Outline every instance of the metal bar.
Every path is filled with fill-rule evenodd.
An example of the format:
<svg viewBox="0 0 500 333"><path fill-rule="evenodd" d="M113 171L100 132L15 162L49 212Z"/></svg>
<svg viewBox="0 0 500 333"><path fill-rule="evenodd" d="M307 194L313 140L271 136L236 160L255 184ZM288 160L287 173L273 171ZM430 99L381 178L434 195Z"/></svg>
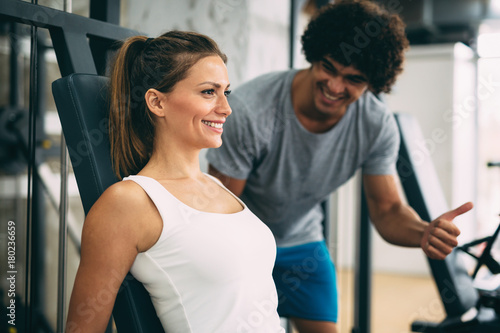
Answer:
<svg viewBox="0 0 500 333"><path fill-rule="evenodd" d="M495 264L496 262L491 255L491 251L493 244L498 236L500 232L500 224L499 224L493 235L489 237L485 247L472 274L472 278L475 278L478 272L482 265L483 264L487 266L494 275L496 273L495 268L497 267Z"/></svg>
<svg viewBox="0 0 500 333"><path fill-rule="evenodd" d="M352 333L369 333L371 328L371 227L366 200L363 188L361 190L361 215L358 221L356 240L356 251L355 270L354 313L354 323Z"/></svg>
<svg viewBox="0 0 500 333"><path fill-rule="evenodd" d="M108 41L101 39L95 38L90 40L89 41L90 50L91 50L95 65L97 73L102 76L106 76L108 50L110 49L112 44Z"/></svg>
<svg viewBox="0 0 500 333"><path fill-rule="evenodd" d="M295 41L296 29L298 18L298 4L301 0L291 0L290 3L290 17L289 40L289 68L294 68L296 42Z"/></svg>
<svg viewBox="0 0 500 333"><path fill-rule="evenodd" d="M72 13L72 0L65 0L63 3L63 11L68 13Z"/></svg>
<svg viewBox="0 0 500 333"><path fill-rule="evenodd" d="M19 50L20 49L19 42L19 31L17 23L11 22L10 25L10 31L9 36L11 48L10 61L9 59L10 67L10 90L9 103L11 108L15 109L19 109L21 104L20 92L22 91L21 78Z"/></svg>
<svg viewBox="0 0 500 333"><path fill-rule="evenodd" d="M37 174L38 165L42 162L45 157L42 151L38 149L38 142L42 142L46 137L44 128L45 122L46 91L45 87L46 69L45 57L46 47L45 39L38 30L36 40L37 44L36 79L36 95L35 114L36 130L34 152L36 155L33 194L33 213L34 211L32 226L32 294L33 328L44 328L42 332L50 332L51 330L45 315L46 293L45 282L46 278L45 269L45 242L46 210L45 197L43 187Z"/></svg>
<svg viewBox="0 0 500 333"><path fill-rule="evenodd" d="M328 196L322 203L321 201L321 206L323 214L323 219L322 223L323 227L323 235L326 243L329 245L330 235L331 230L330 213L330 204L331 196Z"/></svg>
<svg viewBox="0 0 500 333"><path fill-rule="evenodd" d="M59 214L59 246L58 269L58 293L57 316L57 332L64 332L64 323L66 315L66 273L67 251L67 237L68 233L67 226L67 201L68 195L67 190L68 168L68 156L64 136L61 134L61 182Z"/></svg>
<svg viewBox="0 0 500 333"><path fill-rule="evenodd" d="M25 301L26 311L25 320L26 332L32 332L32 307L33 303L32 282L31 278L33 261L32 260L32 233L33 211L33 196L34 170L36 167L36 121L37 85L37 26L31 26L31 42L30 75L29 114L29 137L28 150L29 154L28 169L27 209L26 244L26 286Z"/></svg>
<svg viewBox="0 0 500 333"><path fill-rule="evenodd" d="M90 18L91 18L117 25L119 25L120 13L120 0L90 0Z"/></svg>
<svg viewBox="0 0 500 333"><path fill-rule="evenodd" d="M55 177L47 163L40 163L35 171L35 178L39 179L40 182L50 203L55 210L59 210L60 204L60 183L57 187L52 185L59 183L59 177ZM78 225L76 216L72 212L71 210L68 210L67 215L68 234L73 243L79 251L81 244L81 226Z"/></svg>
<svg viewBox="0 0 500 333"><path fill-rule="evenodd" d="M487 164L487 167L500 167L500 162L493 161L489 161Z"/></svg>
<svg viewBox="0 0 500 333"><path fill-rule="evenodd" d="M46 224L46 208L44 192L39 178L34 175L33 188L33 210L31 256L31 302L30 306L32 315L32 324L33 332L53 332L46 317L46 292L45 283L46 279L45 270L45 254L46 244L45 240Z"/></svg>
<svg viewBox="0 0 500 333"><path fill-rule="evenodd" d="M90 0L90 18L119 25L120 4L120 0ZM111 47L111 44L109 40L98 38L91 38L89 42L96 68L99 75L105 75L106 73L108 51Z"/></svg>
<svg viewBox="0 0 500 333"><path fill-rule="evenodd" d="M59 66L62 76L66 76L75 72L91 74L97 74L96 66L95 66L87 39L85 35L81 33L68 31L57 28L51 28L50 32Z"/></svg>
<svg viewBox="0 0 500 333"><path fill-rule="evenodd" d="M48 29L55 28L60 28L69 31L77 32L86 35L90 38L97 37L108 39L112 41L121 40L127 37L138 35L137 31L129 29L113 24L93 19L51 8L38 5L34 5L27 2L16 0L2 0L0 3L0 19L6 21L12 21Z"/></svg>
<svg viewBox="0 0 500 333"><path fill-rule="evenodd" d="M61 180L60 187L59 214L59 242L58 273L58 297L56 327L56 332L64 332L65 328L66 306L66 280L67 274L66 270L67 254L67 239L68 235L67 216L67 210L68 188L67 183L69 167L68 166L68 154L64 136L61 132L61 140L60 163L61 161L60 176ZM64 12L72 12L72 0L64 0L63 7Z"/></svg>

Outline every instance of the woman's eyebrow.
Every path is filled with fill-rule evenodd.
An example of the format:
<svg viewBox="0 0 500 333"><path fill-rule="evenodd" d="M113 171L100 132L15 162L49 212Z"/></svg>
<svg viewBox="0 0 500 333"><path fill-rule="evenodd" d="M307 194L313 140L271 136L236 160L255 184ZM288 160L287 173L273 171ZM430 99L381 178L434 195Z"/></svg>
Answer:
<svg viewBox="0 0 500 333"><path fill-rule="evenodd" d="M216 88L220 88L222 87L221 84L217 83L218 82L208 81L204 81L206 82L199 83L198 86L205 85L203 84L208 84L214 86ZM229 83L226 87L226 89L230 87L230 85Z"/></svg>

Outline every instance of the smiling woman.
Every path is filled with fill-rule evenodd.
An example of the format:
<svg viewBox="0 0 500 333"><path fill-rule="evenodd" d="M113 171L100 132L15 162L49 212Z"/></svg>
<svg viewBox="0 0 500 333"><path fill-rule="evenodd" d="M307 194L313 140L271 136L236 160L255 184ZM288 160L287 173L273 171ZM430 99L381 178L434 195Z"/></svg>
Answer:
<svg viewBox="0 0 500 333"><path fill-rule="evenodd" d="M103 332L108 322L119 287L115 280L122 280L129 271L149 292L157 314L166 332L238 332L242 331L283 332L277 312L277 292L271 276L277 248L272 233L246 206L217 180L200 171L199 155L202 148L218 148L222 143L223 124L231 112L227 99L230 85L225 64L226 57L209 37L191 32L171 31L155 39L138 36L126 40L117 54L112 71L110 89L110 135L112 159L117 176L124 180L109 187L91 209L84 223L80 263L71 298L67 326L67 332ZM104 291L109 295L91 321L81 309L90 300L98 298Z"/></svg>
<svg viewBox="0 0 500 333"><path fill-rule="evenodd" d="M119 177L137 173L145 166L151 155L154 147L155 123L154 112L147 107L156 108L155 98L162 98L172 92L178 83L185 84L181 82L191 74L200 74L192 68L202 59L211 56L220 60L211 64L218 79L225 80L223 89L227 89L228 81L225 65L227 58L218 48L214 41L196 33L188 33L173 31L154 39L141 36L132 37L125 42L116 58L111 80L116 83L111 85L110 130L111 153L113 157L115 172ZM205 82L215 81L213 77L206 74L204 78L188 78L199 96L210 95L209 91L214 88ZM181 93L173 94L169 99L186 99ZM186 103L197 103L190 99Z"/></svg>

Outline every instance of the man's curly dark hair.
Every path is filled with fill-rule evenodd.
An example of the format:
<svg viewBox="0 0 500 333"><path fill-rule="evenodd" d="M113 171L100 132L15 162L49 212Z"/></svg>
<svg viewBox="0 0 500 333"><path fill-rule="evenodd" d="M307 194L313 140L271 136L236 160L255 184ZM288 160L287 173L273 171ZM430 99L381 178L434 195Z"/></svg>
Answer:
<svg viewBox="0 0 500 333"><path fill-rule="evenodd" d="M382 92L389 93L398 75L403 71L404 53L410 44L405 34L405 25L397 14L392 14L375 3L365 0L341 0L322 8L309 23L302 37L303 51L308 62L313 63L321 60L327 55L344 66L353 66L367 76L370 90L377 94Z"/></svg>

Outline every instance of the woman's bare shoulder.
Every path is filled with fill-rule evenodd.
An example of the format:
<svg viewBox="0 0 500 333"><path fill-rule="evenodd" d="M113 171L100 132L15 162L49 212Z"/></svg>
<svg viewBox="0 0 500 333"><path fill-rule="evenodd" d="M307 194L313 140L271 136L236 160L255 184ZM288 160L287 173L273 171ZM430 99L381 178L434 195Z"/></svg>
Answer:
<svg viewBox="0 0 500 333"><path fill-rule="evenodd" d="M144 206L144 203L148 202L149 198L147 194L140 185L130 180L121 181L114 184L107 188L101 196L96 202L94 206L103 206L116 208L120 208L120 210L132 210L139 209Z"/></svg>
<svg viewBox="0 0 500 333"><path fill-rule="evenodd" d="M139 185L132 181L121 181L110 186L101 196L92 207L84 223L84 231L95 232L105 232L109 235L115 235L125 233L127 237L135 238L138 244L149 243L148 239L159 232L157 227L151 221L158 213L154 205L144 190ZM153 227L155 229L149 230Z"/></svg>

